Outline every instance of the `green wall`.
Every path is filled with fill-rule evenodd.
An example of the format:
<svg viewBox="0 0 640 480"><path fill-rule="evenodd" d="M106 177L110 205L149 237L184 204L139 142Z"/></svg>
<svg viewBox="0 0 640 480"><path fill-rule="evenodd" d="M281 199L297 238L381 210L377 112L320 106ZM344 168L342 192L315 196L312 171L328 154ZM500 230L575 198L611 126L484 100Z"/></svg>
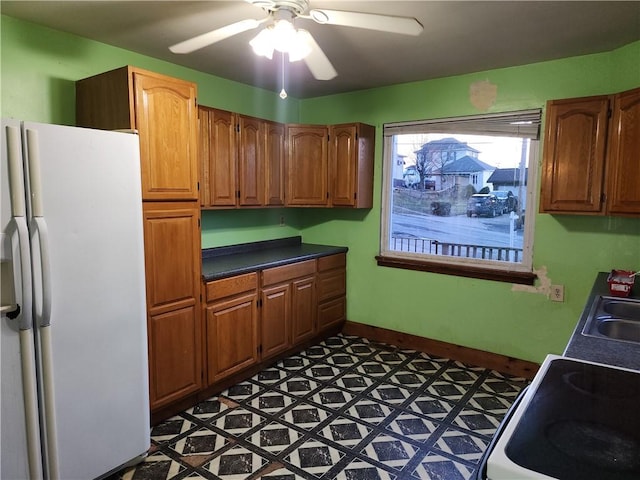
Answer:
<svg viewBox="0 0 640 480"><path fill-rule="evenodd" d="M75 81L83 78L126 65L132 65L198 83L198 103L278 121L296 121L298 117L298 100L293 98L282 101L276 93L234 82L125 50L8 17L1 16L2 115L22 118L27 120L65 124L75 124Z"/></svg>
<svg viewBox="0 0 640 480"><path fill-rule="evenodd" d="M382 156L382 140L378 134L376 149L374 208L363 218L345 216L336 219L329 211L309 219L302 229L307 242L344 244L350 247L348 267L348 316L350 320L392 329L539 362L548 353L561 353L581 312L597 272L617 268L640 269L640 219L627 218L535 215L534 269L541 271L537 289L525 289L502 283L378 267L374 259L379 247ZM471 84L487 81L497 86L497 97L489 111L494 112L543 107L548 99L607 94L640 86L640 41L609 53L598 54L375 89L302 101L300 116L307 123L324 123L360 121L381 127L386 122L476 114L481 112L472 105L469 95ZM565 303L553 303L547 299L541 287L545 283L565 284Z"/></svg>
<svg viewBox="0 0 640 480"><path fill-rule="evenodd" d="M298 122L299 100L289 97L284 101L275 93L234 82L97 42L18 20L7 16L1 16L1 116L33 121L73 125L75 121L75 81L83 78L126 65L131 65L198 83L198 100L200 104L283 122ZM208 247L302 234L295 226L296 212L287 212L285 228L280 226L281 213L272 210L267 213L256 211L240 212L236 217L225 212L206 212L202 214L203 228L203 247Z"/></svg>
<svg viewBox="0 0 640 480"><path fill-rule="evenodd" d="M376 149L374 209L361 211L310 209L283 209L203 212L203 247L207 247L302 234L305 242L348 245L348 319L534 361L541 361L547 352L561 353L581 311L596 273L615 268L640 268L640 219L537 215L533 266L539 272L543 283L565 284L565 303L551 303L541 291L503 283L378 267L373 257L378 253L380 222L380 192L382 161L382 142L379 134ZM131 52L2 16L1 79L2 116L65 124L74 124L74 80L128 64L198 82L199 103L279 121L313 123L366 122L380 127L386 122L481 113L469 101L469 88L474 82L489 81L497 86L497 99L489 111L503 111L544 106L547 99L611 93L640 85L640 41L608 53L573 58L306 100L287 99L284 103L275 93L246 86Z"/></svg>

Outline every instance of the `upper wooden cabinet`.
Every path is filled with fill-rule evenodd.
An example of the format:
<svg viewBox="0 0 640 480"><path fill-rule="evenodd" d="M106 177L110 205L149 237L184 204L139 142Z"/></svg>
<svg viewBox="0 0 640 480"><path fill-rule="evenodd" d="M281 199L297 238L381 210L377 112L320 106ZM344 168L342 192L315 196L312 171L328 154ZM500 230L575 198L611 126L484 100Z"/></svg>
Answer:
<svg viewBox="0 0 640 480"><path fill-rule="evenodd" d="M268 121L264 121L265 136L264 163L265 193L265 205L270 206L282 206L285 202L285 124Z"/></svg>
<svg viewBox="0 0 640 480"><path fill-rule="evenodd" d="M616 95L613 101L613 116L611 124L611 129L607 170L607 212L613 215L640 215L640 87L633 90Z"/></svg>
<svg viewBox="0 0 640 480"><path fill-rule="evenodd" d="M221 206L232 207L236 205L237 199L237 171L236 148L236 116L231 112L199 106L199 132L201 140L200 156L201 156L202 173L201 177L203 185L202 192L202 206Z"/></svg>
<svg viewBox="0 0 640 480"><path fill-rule="evenodd" d="M284 154L284 126L273 122L221 110L200 106L199 111L200 153L201 175L203 183L203 192L201 204L205 207L254 207L268 205L280 205L284 204L282 183Z"/></svg>
<svg viewBox="0 0 640 480"><path fill-rule="evenodd" d="M287 152L286 156L287 184L286 204L292 206L328 206L329 193L328 188L328 127L313 125L287 125Z"/></svg>
<svg viewBox="0 0 640 480"><path fill-rule="evenodd" d="M329 158L330 188L329 201L332 206L363 208L373 208L373 180L375 127L365 124L357 123L355 124L331 125L329 135Z"/></svg>
<svg viewBox="0 0 640 480"><path fill-rule="evenodd" d="M549 101L547 105L546 127L541 186L541 198L540 211L546 213L640 215L640 88L614 95Z"/></svg>
<svg viewBox="0 0 640 480"><path fill-rule="evenodd" d="M359 123L332 125L315 125L283 124L199 105L198 114L201 189L200 200L203 208L224 208L278 206L371 208L373 204L373 172L375 141L375 127Z"/></svg>
<svg viewBox="0 0 640 480"><path fill-rule="evenodd" d="M375 127L359 123L327 126L307 125L287 125L287 189L286 204L292 206L319 206L365 208L371 208L373 204L373 176Z"/></svg>
<svg viewBox="0 0 640 480"><path fill-rule="evenodd" d="M265 139L266 141L264 122L259 119L238 114L237 141L238 179L239 205L244 206L259 206L264 204L264 179Z"/></svg>
<svg viewBox="0 0 640 480"><path fill-rule="evenodd" d="M137 129L140 140L140 146L143 200L196 200L198 196L198 177L196 84L128 66L91 77L76 82L76 122L80 126L113 130L120 129Z"/></svg>

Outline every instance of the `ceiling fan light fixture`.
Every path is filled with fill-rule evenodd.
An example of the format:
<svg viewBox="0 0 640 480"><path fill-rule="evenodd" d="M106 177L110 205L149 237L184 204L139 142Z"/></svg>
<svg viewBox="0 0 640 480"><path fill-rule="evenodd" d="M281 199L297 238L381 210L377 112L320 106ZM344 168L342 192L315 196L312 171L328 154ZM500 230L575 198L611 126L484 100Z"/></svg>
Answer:
<svg viewBox="0 0 640 480"><path fill-rule="evenodd" d="M255 54L259 56L263 56L269 59L273 59L274 45L273 33L273 29L271 26L260 31L258 35L252 39L249 43L253 50Z"/></svg>
<svg viewBox="0 0 640 480"><path fill-rule="evenodd" d="M287 53L296 42L297 32L292 23L285 19L275 20L273 28L273 47L280 52Z"/></svg>
<svg viewBox="0 0 640 480"><path fill-rule="evenodd" d="M311 52L311 45L309 39L310 35L308 31L301 29L296 31L295 41L290 44L289 47L288 54L290 62L295 62L303 59L308 56Z"/></svg>
<svg viewBox="0 0 640 480"><path fill-rule="evenodd" d="M258 33L249 43L256 55L266 57L272 60L274 50L284 53L288 53L290 62L300 61L311 53L311 43L309 40L310 34L305 30L296 30L291 22L285 19L279 19Z"/></svg>

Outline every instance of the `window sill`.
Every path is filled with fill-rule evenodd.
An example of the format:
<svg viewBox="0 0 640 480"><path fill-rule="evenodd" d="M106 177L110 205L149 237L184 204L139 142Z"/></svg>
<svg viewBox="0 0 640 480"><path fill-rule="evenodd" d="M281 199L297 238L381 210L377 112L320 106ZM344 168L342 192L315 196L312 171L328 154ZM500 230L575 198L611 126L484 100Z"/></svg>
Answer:
<svg viewBox="0 0 640 480"><path fill-rule="evenodd" d="M403 259L381 256L375 256L378 266L430 272L451 275L489 280L527 285L533 285L537 277L535 273L531 272L525 272L501 270L474 266L464 266L434 262Z"/></svg>

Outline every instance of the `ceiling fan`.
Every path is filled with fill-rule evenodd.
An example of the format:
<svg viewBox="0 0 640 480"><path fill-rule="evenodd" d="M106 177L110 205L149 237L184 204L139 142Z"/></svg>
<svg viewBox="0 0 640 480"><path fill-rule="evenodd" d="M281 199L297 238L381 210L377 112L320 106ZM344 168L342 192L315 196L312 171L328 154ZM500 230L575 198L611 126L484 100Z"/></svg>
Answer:
<svg viewBox="0 0 640 480"><path fill-rule="evenodd" d="M312 20L320 24L336 25L409 35L418 35L423 31L423 27L415 18L394 16L357 12L321 9L309 9L309 0L245 0L249 3L263 9L269 15L261 20L247 19L236 22L181 42L168 48L175 54L187 54L246 31L252 30L264 24L269 23L250 43L256 54L271 58L274 50L289 54L289 62L303 59L314 77L319 80L329 80L337 76L337 72L325 54L308 31L301 29L296 29L293 25L294 19Z"/></svg>

